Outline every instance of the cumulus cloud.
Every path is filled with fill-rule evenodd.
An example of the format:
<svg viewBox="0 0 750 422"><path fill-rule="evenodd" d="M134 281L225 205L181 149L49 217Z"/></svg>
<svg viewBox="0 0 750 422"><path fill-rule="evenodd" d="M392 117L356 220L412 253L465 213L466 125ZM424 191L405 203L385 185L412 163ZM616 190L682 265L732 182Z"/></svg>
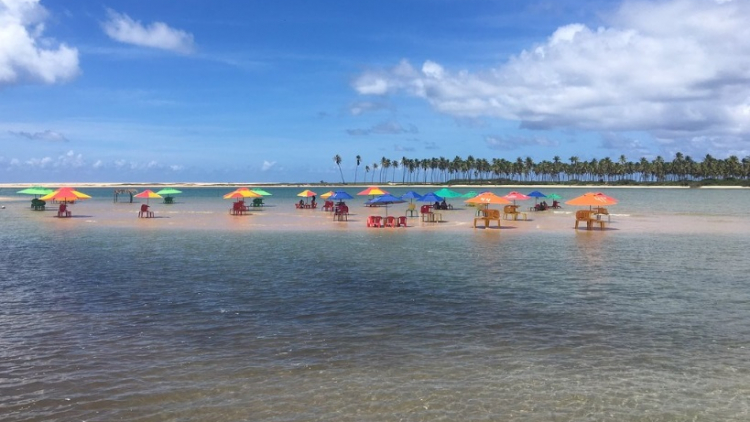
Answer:
<svg viewBox="0 0 750 422"><path fill-rule="evenodd" d="M606 20L607 26L592 28L575 22L558 28L546 41L521 52L493 69L447 71L437 62L427 61L418 69L405 59L390 69L366 71L353 81L353 87L361 94L405 93L425 100L440 112L459 117L490 117L520 121L522 127L532 129L553 129L566 128L605 131L645 131L658 138L706 136L736 136L747 133L750 128L750 30L747 19L750 14L750 1L667 0L669 1L627 1ZM745 134L743 143L750 142Z"/></svg>
<svg viewBox="0 0 750 422"><path fill-rule="evenodd" d="M68 142L68 139L61 133L50 130L46 130L42 132L34 132L34 133L22 131L9 131L10 134L23 138L36 141L38 140L42 141L57 142Z"/></svg>
<svg viewBox="0 0 750 422"><path fill-rule="evenodd" d="M127 15L119 13L110 9L108 11L108 20L102 25L105 32L109 37L117 41L128 44L172 51L183 54L189 54L193 52L194 48L194 42L193 35L187 32L173 28L162 22L155 22L149 25L145 25L138 21L134 20Z"/></svg>
<svg viewBox="0 0 750 422"><path fill-rule="evenodd" d="M79 73L78 50L43 36L45 28L44 21L48 16L47 11L39 4L39 0L3 0L0 4L0 86L31 82L40 82L50 84L64 82L73 78Z"/></svg>

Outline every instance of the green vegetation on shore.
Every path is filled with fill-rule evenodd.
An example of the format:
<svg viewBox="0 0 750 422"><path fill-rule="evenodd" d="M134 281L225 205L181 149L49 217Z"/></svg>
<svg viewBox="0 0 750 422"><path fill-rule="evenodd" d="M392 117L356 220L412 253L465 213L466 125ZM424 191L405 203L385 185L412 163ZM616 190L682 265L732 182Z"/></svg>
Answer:
<svg viewBox="0 0 750 422"><path fill-rule="evenodd" d="M607 158L582 161L576 156L570 157L568 162L563 162L558 155L551 161L534 162L530 157L523 158L519 157L514 161L498 158L486 159L469 156L465 159L458 156L451 160L441 157L422 159L407 158L393 159L383 157L378 161L364 167L364 180L357 181L357 171L362 158L357 154L354 183L449 184L483 185L488 184L515 185L566 185L570 186L587 185L634 186L750 186L750 155L740 160L736 155L720 160L707 154L702 161L696 161L678 152L672 161L665 161L660 155L650 161L644 157L634 163L622 155L616 160ZM343 160L338 154L333 158L339 168Z"/></svg>

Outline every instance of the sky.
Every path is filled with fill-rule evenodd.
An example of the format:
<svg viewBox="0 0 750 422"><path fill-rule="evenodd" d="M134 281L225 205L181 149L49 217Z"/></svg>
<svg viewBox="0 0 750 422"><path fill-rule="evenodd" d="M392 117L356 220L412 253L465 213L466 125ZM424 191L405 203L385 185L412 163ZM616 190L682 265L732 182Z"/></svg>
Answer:
<svg viewBox="0 0 750 422"><path fill-rule="evenodd" d="M716 158L750 157L750 3L746 0L681 0L647 1L577 0L287 0L283 1L189 0L0 0L0 183L69 182L220 182L297 183L371 180L364 168L383 159L461 157L548 160L620 158L637 161L642 157L672 159L678 151L700 162L708 153ZM341 156L341 172L332 157Z"/></svg>

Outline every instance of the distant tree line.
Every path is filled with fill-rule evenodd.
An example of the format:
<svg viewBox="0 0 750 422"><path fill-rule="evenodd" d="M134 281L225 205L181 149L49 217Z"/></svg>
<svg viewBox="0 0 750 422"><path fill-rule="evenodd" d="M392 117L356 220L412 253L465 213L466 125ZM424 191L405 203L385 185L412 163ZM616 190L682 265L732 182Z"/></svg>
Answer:
<svg viewBox="0 0 750 422"><path fill-rule="evenodd" d="M644 157L634 163L622 155L616 160L606 158L583 161L576 156L571 156L566 163L557 155L550 161L536 162L529 157L521 158L511 161L501 158L486 159L469 156L465 159L457 156L451 160L444 157L436 157L423 159L403 157L399 159L389 159L385 157L364 167L364 183L400 182L405 184L420 183L495 183L500 182L523 183L587 183L594 182L624 184L631 183L642 184L686 184L708 181L741 181L747 183L750 179L750 156L740 160L736 155L721 160L707 155L700 162L678 152L672 161L665 161L660 155L650 161ZM357 154L354 183L357 183L357 173L363 158ZM342 158L338 154L333 158L340 170Z"/></svg>

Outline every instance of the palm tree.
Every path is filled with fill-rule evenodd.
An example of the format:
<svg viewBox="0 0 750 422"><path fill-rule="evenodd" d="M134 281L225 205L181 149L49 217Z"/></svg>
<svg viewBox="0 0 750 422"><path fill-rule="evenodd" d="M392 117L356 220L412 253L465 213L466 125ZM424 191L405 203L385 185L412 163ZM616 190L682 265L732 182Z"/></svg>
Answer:
<svg viewBox="0 0 750 422"><path fill-rule="evenodd" d="M361 157L362 156L358 155L356 157L355 177L354 181L355 185L357 181L357 171L359 166L361 162Z"/></svg>
<svg viewBox="0 0 750 422"><path fill-rule="evenodd" d="M340 155L336 154L333 158L334 161L338 167L340 171L342 182L342 184L345 184L343 173L340 165L342 161L342 159Z"/></svg>

